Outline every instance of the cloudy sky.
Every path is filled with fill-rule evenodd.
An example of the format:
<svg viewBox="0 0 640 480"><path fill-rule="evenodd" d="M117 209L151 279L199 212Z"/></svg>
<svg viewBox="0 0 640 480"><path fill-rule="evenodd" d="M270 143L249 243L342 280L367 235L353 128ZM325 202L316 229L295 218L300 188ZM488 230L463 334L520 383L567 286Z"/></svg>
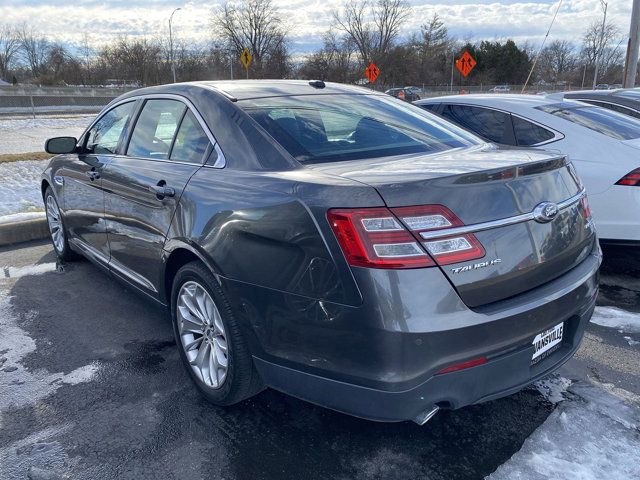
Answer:
<svg viewBox="0 0 640 480"><path fill-rule="evenodd" d="M178 37L190 41L206 41L211 34L210 21L211 11L223 1L137 0L77 0L73 2L66 0L0 0L0 23L27 23L51 38L68 43L78 43L84 32L88 32L92 43L96 46L119 35L136 36L154 36L167 34L168 17L174 8L182 8L174 17L174 32ZM506 0L501 2L482 0L407 0L412 7L412 15L403 33L407 35L418 30L420 25L437 11L453 35L464 40L512 38L519 41L529 40L535 43L541 42L558 2L553 0L527 1ZM302 54L319 47L321 34L331 26L331 12L342 4L344 0L273 0L287 23L292 52ZM592 22L602 18L600 0L564 0L550 38L568 39L578 43L586 26ZM631 0L609 0L609 17L620 29L624 36L628 34Z"/></svg>

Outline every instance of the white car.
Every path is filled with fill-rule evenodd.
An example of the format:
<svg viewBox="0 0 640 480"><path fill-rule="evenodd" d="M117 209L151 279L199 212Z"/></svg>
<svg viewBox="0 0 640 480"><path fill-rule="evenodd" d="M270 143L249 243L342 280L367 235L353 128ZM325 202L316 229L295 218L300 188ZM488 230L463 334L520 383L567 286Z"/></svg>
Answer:
<svg viewBox="0 0 640 480"><path fill-rule="evenodd" d="M629 244L640 245L640 120L606 109L581 102L556 98L552 95L546 97L530 95L482 95L478 94L440 97L422 100L415 103L477 134L488 141L508 145L533 147L567 154L581 177L587 190L589 201L598 232L603 243Z"/></svg>
<svg viewBox="0 0 640 480"><path fill-rule="evenodd" d="M507 85L498 85L500 86L496 86L490 89L489 92L496 93L509 93L510 91L510 87Z"/></svg>

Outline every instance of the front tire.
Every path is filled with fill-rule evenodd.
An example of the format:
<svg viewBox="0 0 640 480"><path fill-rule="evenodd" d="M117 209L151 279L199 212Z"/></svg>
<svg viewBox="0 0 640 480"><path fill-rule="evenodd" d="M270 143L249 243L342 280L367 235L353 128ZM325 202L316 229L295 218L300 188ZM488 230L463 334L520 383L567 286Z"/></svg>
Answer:
<svg viewBox="0 0 640 480"><path fill-rule="evenodd" d="M173 282L171 301L171 310L174 333L183 363L200 392L213 404L224 406L234 404L252 396L263 388L247 345L228 303L211 272L201 262L192 262L183 266L177 273Z"/></svg>
<svg viewBox="0 0 640 480"><path fill-rule="evenodd" d="M68 237L63 218L58 204L51 187L47 187L44 197L46 212L46 217L52 243L56 254L62 261L70 261L76 259L77 256L71 249L68 242Z"/></svg>

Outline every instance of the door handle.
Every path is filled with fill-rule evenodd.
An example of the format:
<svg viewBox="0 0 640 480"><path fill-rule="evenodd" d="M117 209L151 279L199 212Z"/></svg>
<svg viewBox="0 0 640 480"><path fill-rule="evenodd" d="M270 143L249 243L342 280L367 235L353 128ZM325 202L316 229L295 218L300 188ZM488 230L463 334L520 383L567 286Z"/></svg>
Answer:
<svg viewBox="0 0 640 480"><path fill-rule="evenodd" d="M100 178L100 173L93 169L89 171L86 171L85 173L89 178L90 181L93 181Z"/></svg>
<svg viewBox="0 0 640 480"><path fill-rule="evenodd" d="M162 184L156 185L151 185L148 187L151 192L155 194L157 198L161 200L167 197L175 197L175 191L173 188L165 186L165 184L161 182L158 182Z"/></svg>

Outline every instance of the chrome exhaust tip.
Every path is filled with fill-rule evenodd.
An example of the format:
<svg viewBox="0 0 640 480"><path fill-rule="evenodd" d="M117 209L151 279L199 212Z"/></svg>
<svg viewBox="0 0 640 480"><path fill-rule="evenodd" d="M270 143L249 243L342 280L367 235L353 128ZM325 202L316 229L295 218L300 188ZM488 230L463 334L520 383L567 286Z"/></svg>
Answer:
<svg viewBox="0 0 640 480"><path fill-rule="evenodd" d="M436 415L440 408L438 405L434 405L431 410L427 409L416 416L413 420L416 423L421 426L428 422L432 418Z"/></svg>

